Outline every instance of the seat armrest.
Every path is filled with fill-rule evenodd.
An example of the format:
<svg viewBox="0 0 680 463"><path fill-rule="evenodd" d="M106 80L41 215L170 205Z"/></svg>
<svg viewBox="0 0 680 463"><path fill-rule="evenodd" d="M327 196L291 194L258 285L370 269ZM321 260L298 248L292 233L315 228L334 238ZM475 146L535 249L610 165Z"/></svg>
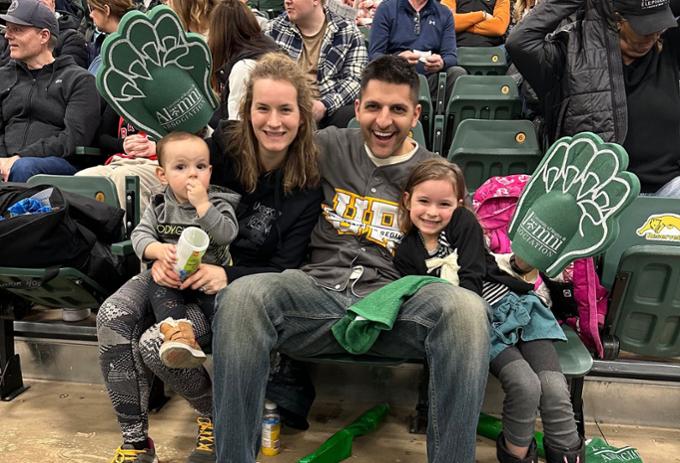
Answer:
<svg viewBox="0 0 680 463"><path fill-rule="evenodd" d="M131 240L127 240L111 244L111 250L114 255L121 256L128 256L133 254L134 252Z"/></svg>

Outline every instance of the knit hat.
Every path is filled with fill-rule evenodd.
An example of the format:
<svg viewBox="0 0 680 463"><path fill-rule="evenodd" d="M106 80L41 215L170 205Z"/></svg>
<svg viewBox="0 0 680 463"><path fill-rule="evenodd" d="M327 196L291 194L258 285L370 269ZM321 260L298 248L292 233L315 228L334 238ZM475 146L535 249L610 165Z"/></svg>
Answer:
<svg viewBox="0 0 680 463"><path fill-rule="evenodd" d="M630 24L633 30L640 35L647 35L677 26L677 21L674 16L669 5L669 0L613 0L614 9L620 13Z"/></svg>
<svg viewBox="0 0 680 463"><path fill-rule="evenodd" d="M0 19L6 22L20 25L36 27L40 29L46 29L50 32L52 36L57 36L59 32L58 22L54 13L44 4L39 0L13 0L8 9L6 14L0 15Z"/></svg>

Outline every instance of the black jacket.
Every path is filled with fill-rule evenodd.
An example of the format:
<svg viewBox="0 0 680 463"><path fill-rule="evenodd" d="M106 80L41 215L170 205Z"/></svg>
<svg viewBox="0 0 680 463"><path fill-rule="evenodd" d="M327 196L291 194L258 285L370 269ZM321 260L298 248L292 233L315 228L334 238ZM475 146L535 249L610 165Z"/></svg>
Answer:
<svg viewBox="0 0 680 463"><path fill-rule="evenodd" d="M226 153L220 129L213 136L211 145L212 183L229 188L242 196L236 211L239 224L238 237L229 245L234 265L225 268L229 282L243 276L257 273L276 272L300 267L307 255L307 247L310 240L312 230L316 224L320 213L322 196L320 188L311 190L297 190L288 195L283 194L281 171L274 171L260 177L256 190L252 193L246 192L236 177L233 158L238 153Z"/></svg>
<svg viewBox="0 0 680 463"><path fill-rule="evenodd" d="M609 0L598 1L595 7L587 8L582 19L557 29L562 21L586 5L585 0L545 0L537 5L512 31L506 42L506 47L514 63L545 105L546 126L550 143L563 135L571 135L583 131L591 131L600 135L605 141L623 144L627 130L626 94L623 77L622 57Z"/></svg>
<svg viewBox="0 0 680 463"><path fill-rule="evenodd" d="M450 222L445 229L446 237L448 242L452 248L457 250L459 270L459 286L472 291L482 296L483 281L489 281L504 284L517 294L524 294L532 290L533 286L518 279L502 271L497 264L485 245L483 231L474 214L466 208L460 207L454 211ZM430 257L420 237L417 229L413 227L410 232L406 234L396 251L394 261L395 266L402 276L409 275L429 275L425 262Z"/></svg>
<svg viewBox="0 0 680 463"><path fill-rule="evenodd" d="M85 70L77 66L72 57L62 56L42 68L35 79L24 64L12 61L0 69L0 158L16 154L28 157L38 157L55 156L66 157L74 153L76 146L89 146L98 127L100 118L99 97L95 86L94 77Z"/></svg>
<svg viewBox="0 0 680 463"><path fill-rule="evenodd" d="M89 63L89 52L87 48L85 37L77 30L80 22L78 18L65 12L61 12L58 18L59 30L59 34L56 46L53 53L54 57L63 56L72 56L77 65L87 70Z"/></svg>

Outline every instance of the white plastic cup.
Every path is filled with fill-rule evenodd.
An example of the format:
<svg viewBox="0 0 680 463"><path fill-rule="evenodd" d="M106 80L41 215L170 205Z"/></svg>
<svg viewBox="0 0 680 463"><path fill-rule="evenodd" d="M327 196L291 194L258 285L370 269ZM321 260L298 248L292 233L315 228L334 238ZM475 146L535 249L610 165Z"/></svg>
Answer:
<svg viewBox="0 0 680 463"><path fill-rule="evenodd" d="M201 263L201 259L205 252L209 244L209 237L206 232L196 227L186 227L181 234L176 247L177 262L175 269L179 275L180 279L183 280L196 271Z"/></svg>

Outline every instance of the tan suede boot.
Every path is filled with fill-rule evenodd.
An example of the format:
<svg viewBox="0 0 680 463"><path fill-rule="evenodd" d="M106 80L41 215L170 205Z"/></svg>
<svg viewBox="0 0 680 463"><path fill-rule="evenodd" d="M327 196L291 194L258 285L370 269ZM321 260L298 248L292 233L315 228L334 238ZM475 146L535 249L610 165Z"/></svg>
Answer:
<svg viewBox="0 0 680 463"><path fill-rule="evenodd" d="M189 320L176 320L169 318L161 322L159 329L164 337L164 341L160 348L160 357L162 362L169 368L195 368L201 365L205 361L206 357L200 346L196 341L194 332L193 325Z"/></svg>

